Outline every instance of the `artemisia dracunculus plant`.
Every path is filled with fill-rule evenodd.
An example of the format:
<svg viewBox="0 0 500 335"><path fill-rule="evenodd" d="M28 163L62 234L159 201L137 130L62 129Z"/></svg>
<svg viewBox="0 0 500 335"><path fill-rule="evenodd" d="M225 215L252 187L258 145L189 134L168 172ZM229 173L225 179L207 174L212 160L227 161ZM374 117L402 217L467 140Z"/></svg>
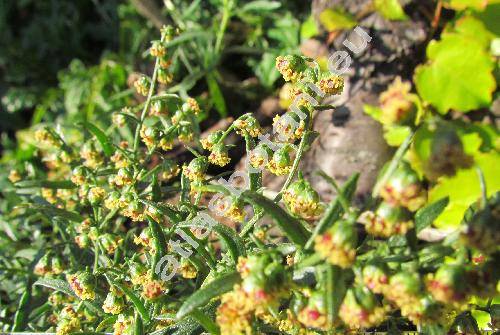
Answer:
<svg viewBox="0 0 500 335"><path fill-rule="evenodd" d="M363 213L351 203L357 180L356 174L339 189L333 179L321 173L337 192L337 198L326 204L298 170L299 162L317 134L312 128L314 114L332 106L321 105L322 98L342 93L343 77L321 70L312 60L296 55L277 57L276 66L290 86L296 102L286 114L274 117L273 130L267 133L252 114L241 115L227 128L200 138L199 115L201 111L197 100L160 91L158 83L169 85L173 78L169 70L170 41L175 37L175 30L166 26L149 50L156 64L152 76L142 75L134 84L136 91L145 97L145 102L135 106L127 106L112 115L113 126L105 132L89 122L82 125L88 135L82 142L74 140L63 128L47 125L36 130L39 152L48 170L45 180L26 171L12 171L10 179L18 189L40 187L36 196L25 195L21 214L34 210L52 223L53 239L34 267L47 306L36 315L37 328L61 335L81 331L111 331L117 335L137 333L174 334L198 334L203 331L213 334L321 334L361 329L389 329L427 325L451 325L455 316L468 309L469 297L495 295L499 268L489 256L498 250L498 233L491 235L492 243L478 245L477 240L489 222L498 218L498 199L493 199L467 221L474 233L446 244L418 242L415 230L415 214L427 201L420 180L407 165L401 164L383 183L376 210ZM231 145L226 144L227 136L234 132L245 142L248 159L244 173L250 182L238 192L208 173L210 165L225 166L230 162ZM273 198L264 197L263 170L287 177L281 191ZM178 145L184 145L194 156L191 161L176 161L168 152ZM208 227L195 220L208 207L216 210L215 223ZM468 246L480 248L486 256L480 264L470 261ZM234 222L234 228L220 223L222 215ZM259 225L263 217L272 218L272 227ZM175 271L168 281L163 273ZM433 215L423 213L424 220Z"/></svg>

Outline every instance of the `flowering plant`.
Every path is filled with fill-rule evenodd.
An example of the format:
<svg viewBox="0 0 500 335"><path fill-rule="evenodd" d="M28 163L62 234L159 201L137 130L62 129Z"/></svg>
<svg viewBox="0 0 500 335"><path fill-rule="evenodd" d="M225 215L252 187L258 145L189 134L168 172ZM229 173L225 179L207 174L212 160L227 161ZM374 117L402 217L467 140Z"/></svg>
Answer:
<svg viewBox="0 0 500 335"><path fill-rule="evenodd" d="M161 91L172 82L169 46L177 31L166 26L148 51L156 62L151 76L141 75L133 85L145 99L143 104L125 107L111 116L114 125L106 131L89 122L82 123L83 137L48 124L37 126L35 135L45 167L44 175L22 168L12 170L8 179L22 201L11 215L12 220L27 218L27 223L40 225L53 233L50 246L35 256L32 268L36 280L30 275L14 319L13 331L30 329L53 330L60 335L76 332L112 332L116 334L254 334L326 334L371 329L392 331L417 328L428 333L444 333L449 329L462 330L474 310L496 312L493 299L498 293L499 267L499 194L488 196L480 169L478 179L484 190L481 199L467 211L459 230L435 242L421 235L445 209L449 199L428 202L427 184L473 165L474 160L465 150L453 127L440 118L423 119L419 97L411 94L409 85L398 80L380 97L380 111L372 111L384 124L408 127L410 132L380 177L368 204L359 207L353 200L358 178L356 173L341 186L325 172L320 174L338 195L326 204L299 170L299 163L317 136L313 128L314 114L333 107L321 104L324 97L342 94L344 78L323 70L312 59L295 55L279 56L275 66L287 82L295 101L289 111L273 119L273 131L268 135L253 114L243 114L228 126L202 137L200 130L201 107L196 99ZM244 140L247 157L244 169L235 171L228 182L223 175L212 176L213 167L226 167L231 161L231 145L226 141L233 132ZM280 191L270 199L262 182L262 171L287 177ZM405 156L411 146L432 133L426 156L417 155L414 161ZM187 160L166 155L180 145L191 155ZM35 301L38 308L28 307Z"/></svg>

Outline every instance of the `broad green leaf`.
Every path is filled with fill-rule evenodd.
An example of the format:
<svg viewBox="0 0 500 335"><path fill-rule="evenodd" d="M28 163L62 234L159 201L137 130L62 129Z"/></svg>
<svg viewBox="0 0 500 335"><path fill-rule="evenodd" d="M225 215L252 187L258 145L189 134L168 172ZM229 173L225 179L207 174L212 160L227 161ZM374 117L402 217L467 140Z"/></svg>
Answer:
<svg viewBox="0 0 500 335"><path fill-rule="evenodd" d="M463 10L469 8L480 10L484 9L488 2L484 0L447 0L444 5L455 10Z"/></svg>
<svg viewBox="0 0 500 335"><path fill-rule="evenodd" d="M415 223L416 231L418 232L427 227L431 225L434 221L443 211L449 203L449 198L445 197L418 210L415 216Z"/></svg>
<svg viewBox="0 0 500 335"><path fill-rule="evenodd" d="M435 221L434 225L440 228L451 228L456 227L460 224L465 212L471 204L478 200L481 196L480 184L476 170L473 168L465 170L459 170L455 176L440 178L435 186L429 191L429 202L434 202L444 197L448 196L450 201L448 205ZM494 151L487 153L483 153L479 152L474 156L475 162L481 169L485 177L488 195L491 196L500 190L500 178L498 178L498 166L500 166L500 154Z"/></svg>
<svg viewBox="0 0 500 335"><path fill-rule="evenodd" d="M46 287L66 294L73 297L78 298L71 288L69 284L66 281L58 279L40 278L32 285L37 285Z"/></svg>
<svg viewBox="0 0 500 335"><path fill-rule="evenodd" d="M379 107L370 105L364 105L363 107L366 114L370 116L374 119L380 122L381 122L381 119L382 111Z"/></svg>
<svg viewBox="0 0 500 335"><path fill-rule="evenodd" d="M68 180L64 181L59 181L39 180L24 180L18 182L14 184L17 188L35 188L42 187L40 188L59 189L72 189L77 187L78 186L72 183L72 182Z"/></svg>
<svg viewBox="0 0 500 335"><path fill-rule="evenodd" d="M348 29L353 28L357 23L355 18L343 8L339 7L335 8L331 8L327 9L320 13L319 18L320 22L327 31L331 32L339 30Z"/></svg>
<svg viewBox="0 0 500 335"><path fill-rule="evenodd" d="M490 316L490 314L486 312L478 310L474 310L471 312L478 325L478 328L482 330L487 329L489 328Z"/></svg>
<svg viewBox="0 0 500 335"><path fill-rule="evenodd" d="M400 0L373 0L374 7L383 17L389 20L404 20L408 19L408 18L403 9L399 1Z"/></svg>
<svg viewBox="0 0 500 335"><path fill-rule="evenodd" d="M303 41L315 36L319 33L318 28L316 24L316 22L313 16L309 16L307 20L302 23L300 32L301 40L304 40Z"/></svg>
<svg viewBox="0 0 500 335"><path fill-rule="evenodd" d="M408 126L402 126L392 125L394 126L384 127L384 138L389 145L397 147L401 145L410 134L412 129Z"/></svg>
<svg viewBox="0 0 500 335"><path fill-rule="evenodd" d="M451 31L476 40L476 41L480 42L484 49L488 49L492 40L496 36L487 29L482 21L472 16L465 16L456 21Z"/></svg>
<svg viewBox="0 0 500 335"><path fill-rule="evenodd" d="M234 272L233 273L225 274L215 279L208 284L202 288L193 293L190 297L186 299L179 310L176 315L177 319L181 319L192 312L197 308L203 306L213 299L233 289L234 285L241 281L240 273Z"/></svg>
<svg viewBox="0 0 500 335"><path fill-rule="evenodd" d="M496 87L496 83L493 74L494 64L491 58L480 43L474 39L457 34L446 34L441 41L431 41L427 48L428 63L417 67L414 78L418 92L423 99L436 107L439 113L445 114L451 109L464 112L483 107L488 107L492 101L492 94Z"/></svg>
<svg viewBox="0 0 500 335"><path fill-rule="evenodd" d="M300 246L304 246L307 241L309 234L300 222L289 214L282 208L274 202L260 194L251 191L247 191L242 194L242 198L254 205L261 207L265 213L270 215L278 226L289 239L292 242Z"/></svg>
<svg viewBox="0 0 500 335"><path fill-rule="evenodd" d="M85 122L84 125L97 139L101 145L102 148L106 156L110 156L112 155L114 150L110 140L106 134L103 131L93 124L89 122Z"/></svg>
<svg viewBox="0 0 500 335"><path fill-rule="evenodd" d="M223 117L227 116L227 109L225 100L221 90L213 73L209 73L211 74L207 74L206 78L211 97L218 112L221 117Z"/></svg>

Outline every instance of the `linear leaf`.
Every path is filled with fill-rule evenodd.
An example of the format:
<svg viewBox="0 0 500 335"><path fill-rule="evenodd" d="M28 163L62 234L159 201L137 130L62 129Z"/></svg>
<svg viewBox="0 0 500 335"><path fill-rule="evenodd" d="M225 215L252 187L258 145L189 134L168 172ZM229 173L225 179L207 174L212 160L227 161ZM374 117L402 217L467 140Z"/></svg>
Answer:
<svg viewBox="0 0 500 335"><path fill-rule="evenodd" d="M36 281L33 285L37 285L47 287L74 297L78 298L71 288L69 284L66 281L58 279L41 278Z"/></svg>
<svg viewBox="0 0 500 335"><path fill-rule="evenodd" d="M197 308L205 305L212 299L219 296L224 293L230 291L233 287L236 284L241 281L240 275L236 272L223 275L215 279L208 284L204 287L193 293L183 304L176 315L177 319L181 319L192 312Z"/></svg>
<svg viewBox="0 0 500 335"><path fill-rule="evenodd" d="M415 216L415 223L416 231L419 232L425 228L431 225L434 221L443 211L447 206L449 202L449 197L445 197L441 199L418 210Z"/></svg>
<svg viewBox="0 0 500 335"><path fill-rule="evenodd" d="M99 141L106 156L111 156L113 153L113 147L110 140L106 134L103 131L93 124L89 122L85 122L84 125L97 139Z"/></svg>
<svg viewBox="0 0 500 335"><path fill-rule="evenodd" d="M242 198L256 206L260 206L266 214L269 214L287 237L294 243L300 246L304 246L309 238L309 233L298 220L290 215L276 203L260 194L250 191L246 191L242 194Z"/></svg>
<svg viewBox="0 0 500 335"><path fill-rule="evenodd" d="M70 180L60 181L38 180L24 180L16 183L14 184L18 188L33 188L37 187L53 189L72 189L77 187L77 185L73 184Z"/></svg>

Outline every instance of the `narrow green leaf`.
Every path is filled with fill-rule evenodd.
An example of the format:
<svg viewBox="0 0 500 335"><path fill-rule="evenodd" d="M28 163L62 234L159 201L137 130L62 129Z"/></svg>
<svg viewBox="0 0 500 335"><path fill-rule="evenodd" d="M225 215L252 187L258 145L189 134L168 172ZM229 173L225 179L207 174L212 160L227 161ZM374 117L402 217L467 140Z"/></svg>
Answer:
<svg viewBox="0 0 500 335"><path fill-rule="evenodd" d="M224 225L217 222L216 224L211 225L211 229L215 231L219 236L223 242L224 246L235 263L237 263L239 257L245 255L246 253L245 247L243 242L237 233L232 229ZM180 224L179 227L184 228L201 228L206 229L208 228L204 225L195 221L183 224Z"/></svg>
<svg viewBox="0 0 500 335"><path fill-rule="evenodd" d="M266 214L269 214L287 237L294 243L300 246L304 246L305 245L310 234L297 219L288 214L287 212L274 202L260 194L250 191L246 191L242 194L242 198L249 202L253 205L260 206Z"/></svg>
<svg viewBox="0 0 500 335"><path fill-rule="evenodd" d="M211 334L217 335L221 334L219 328L215 322L210 318L202 312L197 309L195 309L191 314L192 317L207 331Z"/></svg>
<svg viewBox="0 0 500 335"><path fill-rule="evenodd" d="M219 85L213 73L209 73L206 77L207 82L210 94L211 97L218 112L221 117L226 117L227 115L227 108L225 100Z"/></svg>
<svg viewBox="0 0 500 335"><path fill-rule="evenodd" d="M124 292L133 304L144 321L149 322L150 318L147 310L145 306L139 297L130 289L126 286L121 284L121 283L114 281L113 280L113 285L117 286L120 290Z"/></svg>
<svg viewBox="0 0 500 335"><path fill-rule="evenodd" d="M258 12L267 11L271 11L277 9L281 7L281 3L278 1L260 0L256 0L250 2L246 4L241 8L241 12L246 12L253 11Z"/></svg>
<svg viewBox="0 0 500 335"><path fill-rule="evenodd" d="M444 210L447 206L449 202L449 197L445 197L441 199L418 210L415 216L415 223L416 231L419 232L425 228L431 225L434 221Z"/></svg>
<svg viewBox="0 0 500 335"><path fill-rule="evenodd" d="M14 332L20 331L25 329L27 325L31 301L31 284L29 279L25 290L20 299L17 310L14 317L14 324L12 330Z"/></svg>
<svg viewBox="0 0 500 335"><path fill-rule="evenodd" d="M37 187L53 189L73 189L77 187L77 185L73 184L70 180L60 181L38 180L24 180L18 182L14 184L17 188L35 188Z"/></svg>
<svg viewBox="0 0 500 335"><path fill-rule="evenodd" d="M331 265L327 265L327 270L325 278L326 280L326 290L328 318L329 324L333 324L333 323L337 317L340 307L346 293L347 288L345 282L342 269L340 267Z"/></svg>
<svg viewBox="0 0 500 335"><path fill-rule="evenodd" d="M106 134L103 131L93 124L89 122L85 122L84 125L97 139L101 145L104 152L106 156L110 156L112 155L114 150L110 140Z"/></svg>
<svg viewBox="0 0 500 335"><path fill-rule="evenodd" d="M96 326L96 331L99 332L104 330L113 325L116 321L118 317L117 315L114 315L110 316L101 321L97 327Z"/></svg>
<svg viewBox="0 0 500 335"><path fill-rule="evenodd" d="M136 313L134 323L134 335L144 335L144 328L142 319L139 313Z"/></svg>
<svg viewBox="0 0 500 335"><path fill-rule="evenodd" d="M233 272L234 273L225 274L215 279L205 286L192 294L183 304L176 315L177 319L180 319L193 312L197 308L205 305L212 299L232 290L233 286L241 281L239 273Z"/></svg>
<svg viewBox="0 0 500 335"><path fill-rule="evenodd" d="M66 281L58 279L41 278L36 281L33 285L37 285L46 287L66 294L67 295L72 296L78 298L71 288L70 286Z"/></svg>

